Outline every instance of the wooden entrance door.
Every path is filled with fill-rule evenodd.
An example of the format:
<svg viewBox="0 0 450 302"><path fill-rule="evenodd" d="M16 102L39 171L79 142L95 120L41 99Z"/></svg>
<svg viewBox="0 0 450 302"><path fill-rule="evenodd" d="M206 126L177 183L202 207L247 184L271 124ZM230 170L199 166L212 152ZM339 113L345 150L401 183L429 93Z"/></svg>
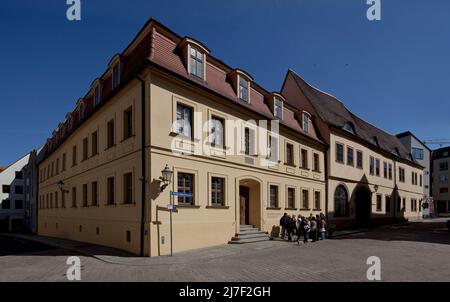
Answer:
<svg viewBox="0 0 450 302"><path fill-rule="evenodd" d="M240 224L243 225L248 225L249 223L249 188L244 186L240 186L239 188L240 206Z"/></svg>

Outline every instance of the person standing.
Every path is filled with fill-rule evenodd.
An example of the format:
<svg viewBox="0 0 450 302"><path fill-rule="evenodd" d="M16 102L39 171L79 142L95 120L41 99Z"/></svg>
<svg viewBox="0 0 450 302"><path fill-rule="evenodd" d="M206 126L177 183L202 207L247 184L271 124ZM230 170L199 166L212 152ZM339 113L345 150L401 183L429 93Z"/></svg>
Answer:
<svg viewBox="0 0 450 302"><path fill-rule="evenodd" d="M296 228L297 242L299 242L300 238L302 235L302 228L301 224L302 220L302 216L299 214L297 219L296 222Z"/></svg>
<svg viewBox="0 0 450 302"><path fill-rule="evenodd" d="M285 214L281 217L280 221L281 233L280 237L283 239L285 239L286 226L288 217L287 213L283 213Z"/></svg>
<svg viewBox="0 0 450 302"><path fill-rule="evenodd" d="M301 220L300 226L302 233L303 238L303 242L306 244L308 241L308 235L310 227L308 223L308 222L305 217L302 217ZM298 241L299 243L299 240Z"/></svg>
<svg viewBox="0 0 450 302"><path fill-rule="evenodd" d="M293 226L294 224L293 219L291 217L287 216L286 226L286 230L288 238L288 241L292 241Z"/></svg>
<svg viewBox="0 0 450 302"><path fill-rule="evenodd" d="M326 231L327 225L326 221L325 216L322 212L320 215L319 232L320 230L320 240L325 240L326 236Z"/></svg>
<svg viewBox="0 0 450 302"><path fill-rule="evenodd" d="M313 242L316 242L317 240L317 222L315 217L312 217L311 221L310 222L310 237L311 237Z"/></svg>
<svg viewBox="0 0 450 302"><path fill-rule="evenodd" d="M295 214L293 214L291 219L292 221L292 238L294 238L294 235L297 235L297 220Z"/></svg>

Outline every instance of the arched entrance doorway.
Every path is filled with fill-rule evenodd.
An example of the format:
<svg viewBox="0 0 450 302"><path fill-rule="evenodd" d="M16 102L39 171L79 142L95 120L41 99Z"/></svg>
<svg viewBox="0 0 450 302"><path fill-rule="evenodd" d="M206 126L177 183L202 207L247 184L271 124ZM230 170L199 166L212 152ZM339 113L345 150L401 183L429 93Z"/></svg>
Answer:
<svg viewBox="0 0 450 302"><path fill-rule="evenodd" d="M251 178L247 178L239 180L238 185L238 195L237 214L239 225L252 225L256 228L261 228L261 186L259 181Z"/></svg>
<svg viewBox="0 0 450 302"><path fill-rule="evenodd" d="M354 201L355 203L355 211L356 225L360 227L366 227L370 226L371 222L372 198L372 194L370 188L366 186L361 185L355 189Z"/></svg>

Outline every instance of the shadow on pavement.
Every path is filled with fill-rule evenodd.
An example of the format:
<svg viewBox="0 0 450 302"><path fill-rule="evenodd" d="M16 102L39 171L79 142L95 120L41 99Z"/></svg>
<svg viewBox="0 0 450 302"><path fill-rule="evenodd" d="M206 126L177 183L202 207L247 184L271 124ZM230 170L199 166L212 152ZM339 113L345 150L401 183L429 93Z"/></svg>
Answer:
<svg viewBox="0 0 450 302"><path fill-rule="evenodd" d="M405 241L429 243L444 244L450 244L450 234L444 222L431 222L425 223L417 222L413 222L403 225L381 228L376 228L370 231L354 234L347 236L341 236L334 239L335 240L356 239L366 239L390 241Z"/></svg>

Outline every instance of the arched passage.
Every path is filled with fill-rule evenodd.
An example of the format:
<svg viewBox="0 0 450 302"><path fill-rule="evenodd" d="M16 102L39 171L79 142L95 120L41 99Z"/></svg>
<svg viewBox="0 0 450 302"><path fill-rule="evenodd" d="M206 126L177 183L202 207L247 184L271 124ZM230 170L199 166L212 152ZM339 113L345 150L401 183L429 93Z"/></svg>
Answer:
<svg viewBox="0 0 450 302"><path fill-rule="evenodd" d="M367 186L362 185L356 187L354 196L355 208L355 214L356 222L357 226L361 227L365 227L370 226L371 221L372 199L372 194L370 188Z"/></svg>

